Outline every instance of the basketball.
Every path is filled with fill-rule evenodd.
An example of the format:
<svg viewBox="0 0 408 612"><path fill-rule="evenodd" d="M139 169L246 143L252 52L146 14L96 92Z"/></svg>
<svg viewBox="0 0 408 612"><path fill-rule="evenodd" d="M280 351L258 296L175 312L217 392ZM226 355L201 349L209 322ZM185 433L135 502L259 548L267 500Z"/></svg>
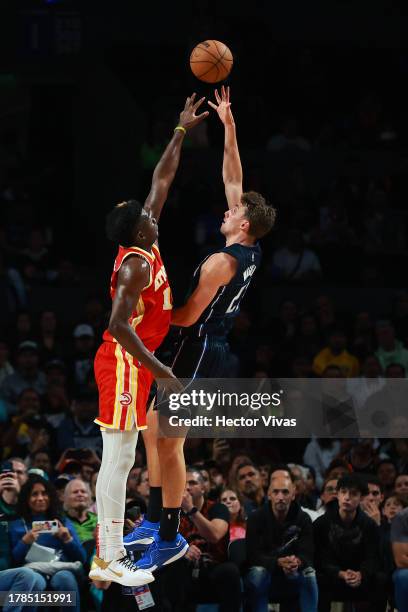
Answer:
<svg viewBox="0 0 408 612"><path fill-rule="evenodd" d="M233 65L233 57L229 48L222 42L215 40L207 40L198 44L191 53L190 58L190 66L193 73L199 80L209 83L216 83L224 80L228 77Z"/></svg>

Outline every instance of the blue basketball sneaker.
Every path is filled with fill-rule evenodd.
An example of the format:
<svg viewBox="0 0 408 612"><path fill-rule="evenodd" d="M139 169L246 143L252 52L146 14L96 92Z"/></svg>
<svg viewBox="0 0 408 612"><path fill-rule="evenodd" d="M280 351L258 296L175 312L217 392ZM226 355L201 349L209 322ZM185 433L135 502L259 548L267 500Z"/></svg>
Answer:
<svg viewBox="0 0 408 612"><path fill-rule="evenodd" d="M177 560L185 555L189 547L187 541L178 533L176 537L173 541L168 541L162 540L158 534L154 539L153 543L147 548L140 559L136 563L137 569L146 570L144 571L152 572L160 568Z"/></svg>
<svg viewBox="0 0 408 612"><path fill-rule="evenodd" d="M160 526L160 522L151 522L144 518L140 525L134 529L131 533L124 537L124 544L127 550L134 551L141 550L145 550L147 546L152 544L156 535L158 534Z"/></svg>

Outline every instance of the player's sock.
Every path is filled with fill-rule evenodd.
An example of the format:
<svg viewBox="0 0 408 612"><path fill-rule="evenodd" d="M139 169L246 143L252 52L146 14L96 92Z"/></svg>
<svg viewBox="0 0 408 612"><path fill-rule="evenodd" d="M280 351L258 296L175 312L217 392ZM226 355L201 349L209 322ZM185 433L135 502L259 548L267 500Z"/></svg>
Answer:
<svg viewBox="0 0 408 612"><path fill-rule="evenodd" d="M147 512L146 516L147 520L153 523L159 522L161 517L162 505L162 488L151 486L150 489L149 500Z"/></svg>
<svg viewBox="0 0 408 612"><path fill-rule="evenodd" d="M115 559L119 556L126 556L126 551L123 542L123 532L124 520L113 517L104 519L105 548L106 550L104 559L109 560Z"/></svg>
<svg viewBox="0 0 408 612"><path fill-rule="evenodd" d="M181 510L179 506L178 508L163 508L161 512L160 523L159 535L162 540L169 541L173 541L176 537L178 532L180 519L180 512Z"/></svg>
<svg viewBox="0 0 408 612"><path fill-rule="evenodd" d="M106 551L106 541L103 521L99 521L97 525L96 540L96 556L102 559L105 559Z"/></svg>

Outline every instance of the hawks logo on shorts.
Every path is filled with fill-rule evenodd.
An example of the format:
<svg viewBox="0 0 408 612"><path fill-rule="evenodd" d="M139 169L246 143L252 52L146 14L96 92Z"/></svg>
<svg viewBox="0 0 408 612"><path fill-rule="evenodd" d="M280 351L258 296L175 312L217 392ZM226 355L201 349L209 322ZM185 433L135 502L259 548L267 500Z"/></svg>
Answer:
<svg viewBox="0 0 408 612"><path fill-rule="evenodd" d="M102 337L104 341L97 353L95 360L95 375L99 393L99 417L94 421L103 427L114 429L129 430L133 428L142 429L146 428L146 404L153 379L151 372L138 362L134 362L132 357L116 340L107 329ZM170 323L172 304L172 296L165 269L157 246L153 245L151 253L137 247L124 248L120 246L112 274L110 292L113 301L115 295L120 267L125 259L130 256L139 256L149 264L150 276L148 285L144 288L128 322L150 352L155 351L168 333Z"/></svg>

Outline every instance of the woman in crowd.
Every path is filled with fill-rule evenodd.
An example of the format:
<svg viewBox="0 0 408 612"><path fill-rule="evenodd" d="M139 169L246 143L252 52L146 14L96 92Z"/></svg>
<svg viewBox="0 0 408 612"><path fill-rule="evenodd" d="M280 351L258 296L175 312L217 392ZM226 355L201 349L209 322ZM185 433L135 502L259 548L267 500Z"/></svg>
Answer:
<svg viewBox="0 0 408 612"><path fill-rule="evenodd" d="M80 608L79 599L79 591L76 573L81 572L81 566L77 562L85 563L86 554L69 519L63 517L62 511L57 498L57 494L53 485L40 477L32 476L22 488L19 497L17 514L19 518L10 524L11 553L15 565L23 565L30 561L44 561L49 565L49 573L41 571L44 588L55 591L74 591L76 595L76 603L72 612L79 612ZM39 533L33 528L32 521L54 521L58 521L58 530L54 533ZM59 559L58 562L52 561L45 561L42 550L37 548L37 544L54 550ZM64 568L54 572L56 567L60 567L59 562L71 562L71 567L67 564ZM52 567L53 562L57 564Z"/></svg>
<svg viewBox="0 0 408 612"><path fill-rule="evenodd" d="M246 530L246 519L243 506L236 491L232 489L225 489L221 494L220 501L228 507L230 514L230 521L229 530L230 542L239 539L245 538Z"/></svg>

